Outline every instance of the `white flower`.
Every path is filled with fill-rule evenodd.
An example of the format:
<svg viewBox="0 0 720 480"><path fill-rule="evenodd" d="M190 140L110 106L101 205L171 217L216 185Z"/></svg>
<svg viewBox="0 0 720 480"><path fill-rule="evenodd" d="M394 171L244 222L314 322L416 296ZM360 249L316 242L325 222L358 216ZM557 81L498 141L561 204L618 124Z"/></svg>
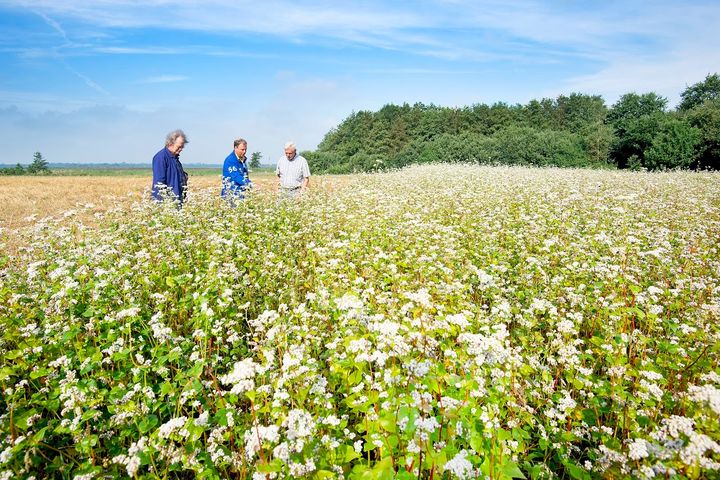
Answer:
<svg viewBox="0 0 720 480"><path fill-rule="evenodd" d="M453 315L449 315L445 318L448 323L456 325L463 329L467 328L470 324L467 319L465 313L460 313Z"/></svg>
<svg viewBox="0 0 720 480"><path fill-rule="evenodd" d="M429 308L432 306L431 297L427 289L421 288L415 292L411 292L405 293L406 298L425 308Z"/></svg>
<svg viewBox="0 0 720 480"><path fill-rule="evenodd" d="M67 357L66 355L62 355L62 356L53 361L49 362L48 364L49 366L54 368L61 367L65 368L69 366L70 365L70 361Z"/></svg>
<svg viewBox="0 0 720 480"><path fill-rule="evenodd" d="M687 395L690 400L697 402L705 402L715 414L720 415L720 390L714 386L709 384L701 386L689 386Z"/></svg>
<svg viewBox="0 0 720 480"><path fill-rule="evenodd" d="M3 450L0 454L0 464L3 464L9 461L12 456L12 447L10 446Z"/></svg>
<svg viewBox="0 0 720 480"><path fill-rule="evenodd" d="M359 310L363 308L363 301L356 296L349 293L345 293L342 297L336 299L335 303L338 309L346 311L351 310Z"/></svg>
<svg viewBox="0 0 720 480"><path fill-rule="evenodd" d="M283 462L287 462L289 459L290 451L287 442L282 442L276 446L273 450L273 456L278 459L282 460Z"/></svg>
<svg viewBox="0 0 720 480"><path fill-rule="evenodd" d="M304 410L298 409L294 409L289 412L285 421L283 422L283 426L287 428L287 436L290 440L306 438L312 436L315 430L315 423L311 415Z"/></svg>
<svg viewBox="0 0 720 480"><path fill-rule="evenodd" d="M574 323L570 320L566 318L558 322L557 326L556 326L559 333L573 333L574 331Z"/></svg>
<svg viewBox="0 0 720 480"><path fill-rule="evenodd" d="M131 307L117 312L115 316L117 320L121 320L125 318L129 318L137 316L140 311L140 307Z"/></svg>
<svg viewBox="0 0 720 480"><path fill-rule="evenodd" d="M279 431L279 427L276 425L265 426L261 425L255 425L244 432L245 449L245 453L248 460L252 459L256 453L260 450L263 442L267 442L271 444L277 443L280 437Z"/></svg>
<svg viewBox="0 0 720 480"><path fill-rule="evenodd" d="M416 433L419 438L423 441L428 440L430 434L431 434L440 427L440 425L435 417L431 417L425 418L420 417L415 421L416 427Z"/></svg>
<svg viewBox="0 0 720 480"><path fill-rule="evenodd" d="M446 463L444 469L455 477L462 480L469 479L474 476L473 465L467 458L468 451L462 449L458 454Z"/></svg>
<svg viewBox="0 0 720 480"><path fill-rule="evenodd" d="M194 420L194 424L197 426L204 427L208 425L209 417L209 411L205 411L200 414L198 418Z"/></svg>
<svg viewBox="0 0 720 480"><path fill-rule="evenodd" d="M634 439L628 446L628 457L633 460L639 460L643 458L647 458L649 456L648 447L647 441L643 439Z"/></svg>
<svg viewBox="0 0 720 480"><path fill-rule="evenodd" d="M87 474L75 475L72 480L91 480L95 478L95 473L89 473ZM36 478L34 477L28 477L28 479L26 480L30 480L30 478Z"/></svg>
<svg viewBox="0 0 720 480"><path fill-rule="evenodd" d="M303 465L302 463L290 462L289 467L290 472L291 476L295 477L299 477L304 476L315 471L316 467L312 459L307 459Z"/></svg>
<svg viewBox="0 0 720 480"><path fill-rule="evenodd" d="M259 366L253 362L252 358L248 358L234 364L233 371L226 375L220 377L220 381L224 384L228 385L232 385L231 393L240 394L253 389L255 384L253 379L257 371Z"/></svg>
<svg viewBox="0 0 720 480"><path fill-rule="evenodd" d="M182 416L171 419L167 422L159 427L158 432L158 437L162 439L167 438L175 432L183 427L184 427L188 417Z"/></svg>
<svg viewBox="0 0 720 480"><path fill-rule="evenodd" d="M142 436L139 441L132 444L129 449L127 455L120 455L113 457L112 462L125 465L128 476L133 477L135 476L141 464L141 460L138 454L142 452L146 448L147 438Z"/></svg>

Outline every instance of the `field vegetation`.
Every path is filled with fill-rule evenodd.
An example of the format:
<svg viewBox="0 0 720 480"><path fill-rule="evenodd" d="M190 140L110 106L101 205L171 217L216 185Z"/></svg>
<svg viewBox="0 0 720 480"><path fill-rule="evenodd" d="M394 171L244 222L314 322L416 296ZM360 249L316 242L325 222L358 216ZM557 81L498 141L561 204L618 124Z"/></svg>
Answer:
<svg viewBox="0 0 720 480"><path fill-rule="evenodd" d="M31 176L0 176L0 196L3 200L0 204L0 228L6 236L6 246L14 249L18 242L18 235L23 231L33 226L36 221L49 217L62 217L94 225L105 212L115 209L126 209L133 203L149 195L152 174L150 169L73 169L54 169L51 175ZM198 189L220 189L220 168L213 169L188 169L191 187ZM252 172L253 178L260 187L272 189L275 183L274 173L267 170Z"/></svg>
<svg viewBox="0 0 720 480"><path fill-rule="evenodd" d="M464 165L423 165L388 173L346 177L342 183L319 178L314 189L297 201L280 199L267 187L234 207L217 197L217 188L193 187L183 209L136 198L95 216L90 228L75 214L36 219L14 254L0 257L0 478L236 478L499 479L522 478L716 478L720 472L720 253L720 175L713 173L658 173Z"/></svg>

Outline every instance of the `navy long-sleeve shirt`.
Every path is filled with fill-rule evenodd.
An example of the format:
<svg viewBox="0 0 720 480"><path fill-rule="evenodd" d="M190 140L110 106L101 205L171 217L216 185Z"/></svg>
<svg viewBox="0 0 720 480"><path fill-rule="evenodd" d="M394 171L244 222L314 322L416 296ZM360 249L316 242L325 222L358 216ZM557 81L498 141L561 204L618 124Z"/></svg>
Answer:
<svg viewBox="0 0 720 480"><path fill-rule="evenodd" d="M152 162L153 171L152 196L158 200L163 200L158 185L161 184L170 187L179 202L183 202L188 175L184 170L178 156L173 155L166 146L154 156Z"/></svg>
<svg viewBox="0 0 720 480"><path fill-rule="evenodd" d="M225 197L228 193L232 193L241 196L243 191L253 186L248 176L249 172L246 161L240 162L233 150L225 159L223 167L223 186L221 195Z"/></svg>

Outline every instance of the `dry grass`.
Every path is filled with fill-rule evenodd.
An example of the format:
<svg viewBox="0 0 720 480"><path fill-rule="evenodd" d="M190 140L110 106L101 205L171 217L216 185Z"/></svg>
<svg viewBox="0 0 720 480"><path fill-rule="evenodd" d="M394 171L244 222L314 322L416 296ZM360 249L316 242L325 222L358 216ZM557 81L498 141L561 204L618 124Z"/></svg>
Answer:
<svg viewBox="0 0 720 480"><path fill-rule="evenodd" d="M31 177L27 176L7 177L0 176L0 228L7 237L5 247L12 251L18 246L19 233L35 224L36 219L59 216L68 211L79 208L82 212L79 217L84 223L92 224L95 213L103 212L116 207L123 208L149 194L151 175L146 176L45 176ZM347 183L351 177L313 176L311 183L312 188L332 189ZM217 188L219 194L220 186L220 174L216 176L190 175L190 187L196 189ZM262 172L251 177L259 188L273 189L276 185L276 179L272 173Z"/></svg>

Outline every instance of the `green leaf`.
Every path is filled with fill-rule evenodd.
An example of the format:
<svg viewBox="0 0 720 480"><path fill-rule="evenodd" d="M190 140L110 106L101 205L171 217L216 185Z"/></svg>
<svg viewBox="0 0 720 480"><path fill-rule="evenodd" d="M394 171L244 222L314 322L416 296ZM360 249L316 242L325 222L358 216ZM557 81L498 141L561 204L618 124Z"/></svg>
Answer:
<svg viewBox="0 0 720 480"><path fill-rule="evenodd" d="M98 411L94 409L88 409L82 414L81 419L84 421L91 419L98 415Z"/></svg>
<svg viewBox="0 0 720 480"><path fill-rule="evenodd" d="M35 379L46 376L51 373L52 373L53 370L49 368L39 368L39 369L32 371L29 375L30 379Z"/></svg>
<svg viewBox="0 0 720 480"><path fill-rule="evenodd" d="M385 431L393 433L396 432L397 425L393 414L387 414L379 419L378 423Z"/></svg>
<svg viewBox="0 0 720 480"><path fill-rule="evenodd" d="M374 479L381 480L392 480L395 474L392 461L392 457L388 456L374 466L372 470L372 475Z"/></svg>
<svg viewBox="0 0 720 480"><path fill-rule="evenodd" d="M344 448L344 454L340 455L339 454L339 458L343 458L342 463L347 463L360 457L360 455L352 446L346 445L342 445L339 449L341 452Z"/></svg>
<svg viewBox="0 0 720 480"><path fill-rule="evenodd" d="M200 377L203 371L205 364L204 366L204 361L200 360L199 359L187 372L187 376L195 378Z"/></svg>
<svg viewBox="0 0 720 480"><path fill-rule="evenodd" d="M46 430L47 432L48 427L43 427L43 428L39 430L33 435L32 440L34 442L39 442L43 440L45 436Z"/></svg>
<svg viewBox="0 0 720 480"><path fill-rule="evenodd" d="M576 465L571 463L566 463L565 466L567 470L571 477L575 479L582 480L586 478L586 472L582 469Z"/></svg>
<svg viewBox="0 0 720 480"><path fill-rule="evenodd" d="M14 360L23 356L23 352L19 349L15 349L8 352L4 355L5 359Z"/></svg>
<svg viewBox="0 0 720 480"><path fill-rule="evenodd" d="M27 423L29 417L33 416L37 413L36 409L32 408L18 416L15 421L15 425L22 430L26 430L29 427Z"/></svg>
<svg viewBox="0 0 720 480"><path fill-rule="evenodd" d="M159 424L159 418L155 415L150 415L144 418L138 425L139 430L143 433L147 433L149 431L153 429Z"/></svg>
<svg viewBox="0 0 720 480"><path fill-rule="evenodd" d="M13 368L9 367L4 367L0 368L0 381L4 381L12 376L14 372Z"/></svg>
<svg viewBox="0 0 720 480"><path fill-rule="evenodd" d="M82 439L76 446L77 450L81 453L85 455L89 455L94 447L98 444L98 435L85 435Z"/></svg>
<svg viewBox="0 0 720 480"><path fill-rule="evenodd" d="M583 409L582 412L583 421L588 424L588 425L593 426L597 425L597 416L594 411L595 410L587 409Z"/></svg>
<svg viewBox="0 0 720 480"><path fill-rule="evenodd" d="M503 464L501 468L502 473L506 476L511 478L515 478L526 479L525 475L522 472L517 464L513 462L508 462Z"/></svg>
<svg viewBox="0 0 720 480"><path fill-rule="evenodd" d="M471 448L478 454L484 454L484 437L480 433L474 432L471 436L469 443Z"/></svg>
<svg viewBox="0 0 720 480"><path fill-rule="evenodd" d="M429 390L435 393L442 393L442 391L437 379L434 377L429 377L425 380L429 388Z"/></svg>

